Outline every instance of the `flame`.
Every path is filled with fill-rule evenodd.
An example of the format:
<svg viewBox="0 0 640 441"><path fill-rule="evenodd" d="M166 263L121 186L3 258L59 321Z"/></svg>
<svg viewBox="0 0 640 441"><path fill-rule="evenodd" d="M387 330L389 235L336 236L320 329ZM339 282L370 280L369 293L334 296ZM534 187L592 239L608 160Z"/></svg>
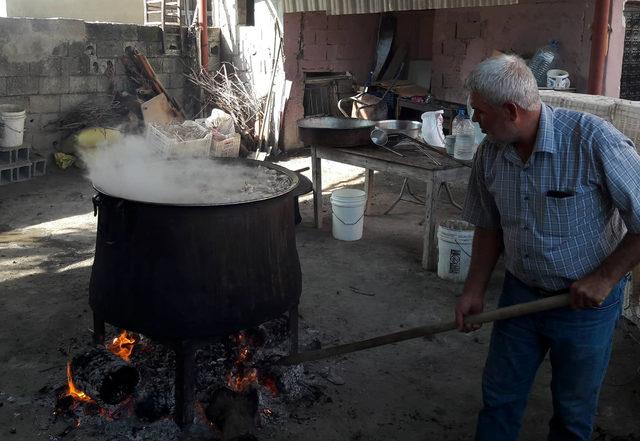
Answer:
<svg viewBox="0 0 640 441"><path fill-rule="evenodd" d="M86 402L93 402L93 399L84 392L76 388L72 377L71 364L72 363L68 362L66 371L67 375L68 386L68 390L67 394L73 398L77 401Z"/></svg>
<svg viewBox="0 0 640 441"><path fill-rule="evenodd" d="M236 392L243 392L248 389L251 385L256 383L258 378L257 370L254 367L243 374L237 374L235 375L231 373L227 375L227 384L232 391Z"/></svg>
<svg viewBox="0 0 640 441"><path fill-rule="evenodd" d="M124 329L119 336L113 339L112 343L107 346L107 349L125 361L129 361L136 340L134 336L130 334Z"/></svg>
<svg viewBox="0 0 640 441"><path fill-rule="evenodd" d="M248 360L250 356L250 351L248 347L243 347L240 351L238 359L236 362L236 364L242 363L248 361Z"/></svg>
<svg viewBox="0 0 640 441"><path fill-rule="evenodd" d="M249 368L253 355L252 346L257 343L249 336L242 331L231 337L232 341L238 346L238 355L234 361L231 370L227 375L227 385L233 392L243 392L253 385L259 384L265 387L276 397L279 393L276 381L271 376L265 375L253 367Z"/></svg>

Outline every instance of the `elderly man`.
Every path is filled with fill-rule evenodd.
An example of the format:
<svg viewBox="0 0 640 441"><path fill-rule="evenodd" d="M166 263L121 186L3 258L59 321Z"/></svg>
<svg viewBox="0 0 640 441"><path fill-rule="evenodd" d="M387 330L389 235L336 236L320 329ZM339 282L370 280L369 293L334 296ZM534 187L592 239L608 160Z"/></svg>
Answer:
<svg viewBox="0 0 640 441"><path fill-rule="evenodd" d="M483 376L483 406L478 419L476 440L517 440L529 391L539 366L548 352L552 369L553 412L548 441L590 440L599 391L608 365L614 328L620 315L625 276L640 260L640 159L631 141L606 121L591 115L564 109L555 109L541 103L535 79L523 60L515 56L499 56L484 61L474 69L467 81L474 117L487 136L476 153L462 217L476 226L469 274L455 311L459 329L469 332L475 328L464 324L464 316L481 312L484 306L484 296L491 274L500 255L504 253L506 274L499 306L507 306L567 291L571 292L572 308L564 308L495 323Z"/></svg>

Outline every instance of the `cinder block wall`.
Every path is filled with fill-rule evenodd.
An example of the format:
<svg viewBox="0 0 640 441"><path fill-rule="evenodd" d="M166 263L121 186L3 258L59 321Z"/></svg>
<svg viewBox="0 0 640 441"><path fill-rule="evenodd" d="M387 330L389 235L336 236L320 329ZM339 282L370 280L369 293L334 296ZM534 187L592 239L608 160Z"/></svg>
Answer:
<svg viewBox="0 0 640 441"><path fill-rule="evenodd" d="M35 150L44 155L49 155L60 145L62 134L48 124L86 100L110 102L113 90L122 91L128 89L128 82L123 65L120 60L126 46L134 46L146 55L168 92L182 104L188 80L183 76L187 65L181 57L165 55L162 50L162 33L161 28L107 23L87 23L80 20L50 19L0 18L0 103L9 103L23 105L27 111L25 142L30 143Z"/></svg>

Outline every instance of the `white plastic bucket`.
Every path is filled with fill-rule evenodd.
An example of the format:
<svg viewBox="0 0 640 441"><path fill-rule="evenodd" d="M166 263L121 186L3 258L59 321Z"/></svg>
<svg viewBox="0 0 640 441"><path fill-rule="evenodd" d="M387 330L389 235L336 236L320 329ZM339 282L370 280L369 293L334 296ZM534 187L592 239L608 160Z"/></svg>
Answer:
<svg viewBox="0 0 640 441"><path fill-rule="evenodd" d="M333 216L332 217L332 231L333 237L339 240L350 241L358 240L362 237L363 227L363 223L366 201L366 194L364 191L355 189L338 189L333 192L331 196L331 200Z"/></svg>
<svg viewBox="0 0 640 441"><path fill-rule="evenodd" d="M470 135L456 135L456 138L454 146L454 158L460 160L472 160L475 153L476 147L474 136Z"/></svg>
<svg viewBox="0 0 640 441"><path fill-rule="evenodd" d="M465 282L469 269L472 244L474 233L473 226L465 221L457 220L447 220L440 225L437 230L438 248L438 261L437 274L440 278L457 282Z"/></svg>
<svg viewBox="0 0 640 441"><path fill-rule="evenodd" d="M24 126L26 116L26 112L24 108L17 105L5 104L0 105L0 147L17 147L21 146L23 142Z"/></svg>

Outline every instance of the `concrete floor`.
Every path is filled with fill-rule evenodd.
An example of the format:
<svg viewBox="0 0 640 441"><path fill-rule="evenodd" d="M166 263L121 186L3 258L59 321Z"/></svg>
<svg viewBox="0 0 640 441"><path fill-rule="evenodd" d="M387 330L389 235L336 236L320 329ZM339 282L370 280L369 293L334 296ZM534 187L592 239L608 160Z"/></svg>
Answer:
<svg viewBox="0 0 640 441"><path fill-rule="evenodd" d="M87 300L96 224L91 205L92 188L78 170L52 170L46 177L0 188L0 373L0 440L48 440L57 430L47 422L53 409L35 404L43 386L63 383L67 354L90 339L91 315ZM300 202L304 223L298 227L297 239L303 273L303 291L300 310L303 326L317 330L325 346L353 341L453 317L453 307L462 286L441 280L420 267L422 245L421 206L401 202L390 215L381 215L400 189L399 178L376 174L376 191L372 213L366 218L364 238L356 242L340 242L331 237L328 191L344 185L362 185L362 169L324 162L325 199L325 227L321 230L312 228L312 207L308 196ZM264 434L262 439L319 441L334 440L471 440L476 416L481 404L480 385L482 367L488 344L490 325L470 335L453 332L427 340L419 339L312 364L306 368L315 372L330 368L334 377L344 380L327 384L327 398L312 406L295 408L288 424ZM599 406L597 439L640 440L640 330L623 320L616 334L615 348ZM551 411L548 362L544 364L536 380L524 423L521 440L544 440ZM438 218L454 217L457 212L442 195ZM501 274L498 270L490 286L489 304L494 304L501 282ZM285 164L294 170L310 164L309 158L296 158ZM461 201L464 189L462 182L455 193ZM351 287L369 295L357 294Z"/></svg>

